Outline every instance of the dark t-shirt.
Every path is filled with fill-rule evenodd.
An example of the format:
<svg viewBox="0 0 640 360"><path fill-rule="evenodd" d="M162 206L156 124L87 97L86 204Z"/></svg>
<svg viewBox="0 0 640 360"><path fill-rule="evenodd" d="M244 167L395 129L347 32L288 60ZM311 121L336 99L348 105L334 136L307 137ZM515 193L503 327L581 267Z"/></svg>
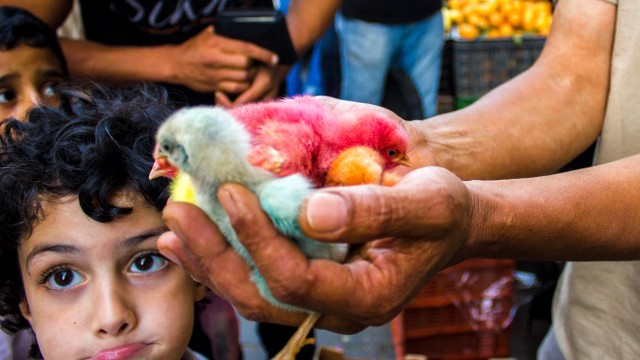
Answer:
<svg viewBox="0 0 640 360"><path fill-rule="evenodd" d="M343 16L366 21L388 24L403 24L422 20L427 18L439 11L442 5L442 0L342 0L342 12Z"/></svg>
<svg viewBox="0 0 640 360"><path fill-rule="evenodd" d="M82 15L86 39L108 45L128 45L147 46L167 44L178 44L190 38L212 23L221 0L80 0ZM169 90L171 97L179 103L193 104L213 104L213 94L209 93L205 94L196 92L181 86L165 85ZM264 0L228 0L236 7L271 7L271 1Z"/></svg>

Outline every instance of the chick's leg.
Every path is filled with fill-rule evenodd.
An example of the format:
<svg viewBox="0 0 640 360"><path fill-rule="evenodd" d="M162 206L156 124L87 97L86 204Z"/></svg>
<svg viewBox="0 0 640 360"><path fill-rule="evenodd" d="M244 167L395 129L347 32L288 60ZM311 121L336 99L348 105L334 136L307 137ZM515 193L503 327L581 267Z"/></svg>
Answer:
<svg viewBox="0 0 640 360"><path fill-rule="evenodd" d="M304 346L315 341L314 339L307 339L307 336L321 316L319 313L310 313L303 322L282 350L274 357L270 360L295 360L295 356L300 350Z"/></svg>

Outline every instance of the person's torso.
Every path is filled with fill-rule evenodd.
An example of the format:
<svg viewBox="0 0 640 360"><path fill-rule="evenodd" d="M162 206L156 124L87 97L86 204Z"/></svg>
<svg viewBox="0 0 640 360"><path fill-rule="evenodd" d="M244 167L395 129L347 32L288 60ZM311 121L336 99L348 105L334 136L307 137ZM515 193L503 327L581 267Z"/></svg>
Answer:
<svg viewBox="0 0 640 360"><path fill-rule="evenodd" d="M183 42L211 24L214 20L215 14L222 0L175 0L171 1L155 0L80 0L83 21L87 39L109 45L148 45L175 44ZM240 6L250 7L255 5L272 4L268 0L228 0Z"/></svg>
<svg viewBox="0 0 640 360"><path fill-rule="evenodd" d="M623 262L584 262L568 263L560 280L554 301L554 325L557 342L567 359L636 359L640 353L640 281L640 261ZM596 152L595 164L600 164L613 161L640 153L640 102L637 97L640 92L640 44L637 40L637 35L640 31L640 2L633 0L618 0L615 36L611 68L610 87L604 124ZM615 4L617 0L604 0Z"/></svg>

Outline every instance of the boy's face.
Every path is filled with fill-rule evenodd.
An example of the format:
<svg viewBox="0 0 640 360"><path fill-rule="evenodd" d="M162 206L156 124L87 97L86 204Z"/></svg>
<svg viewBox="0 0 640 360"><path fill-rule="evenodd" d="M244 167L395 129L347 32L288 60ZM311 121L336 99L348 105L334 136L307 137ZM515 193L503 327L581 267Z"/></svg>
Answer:
<svg viewBox="0 0 640 360"><path fill-rule="evenodd" d="M135 206L131 214L109 223L99 223L86 216L81 210L77 198L73 197L45 205L45 219L36 225L32 234L20 244L18 254L26 298L20 308L35 332L41 352L46 360L63 359L151 359L176 360L182 357L190 339L194 318L194 302L204 297L204 287L195 283L186 272L160 255L156 245L157 238L166 228L158 211L139 200L124 200L118 205Z"/></svg>
<svg viewBox="0 0 640 360"><path fill-rule="evenodd" d="M55 86L65 81L60 62L52 52L45 48L30 47L25 45L20 45L10 50L0 51L0 120L12 116L20 120L24 119L27 111L36 104L43 104L58 106L60 101L59 97L54 90Z"/></svg>

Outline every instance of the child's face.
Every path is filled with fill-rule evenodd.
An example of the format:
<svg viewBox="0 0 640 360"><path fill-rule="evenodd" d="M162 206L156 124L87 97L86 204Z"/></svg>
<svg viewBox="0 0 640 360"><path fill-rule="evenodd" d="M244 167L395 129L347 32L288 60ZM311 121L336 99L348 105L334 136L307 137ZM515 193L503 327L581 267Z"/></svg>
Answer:
<svg viewBox="0 0 640 360"><path fill-rule="evenodd" d="M141 205L141 200L136 199L133 213L111 223L100 223L92 220L81 211L76 197L45 206L46 219L35 226L33 234L19 245L18 255L27 301L21 305L21 310L33 328L41 351L45 359L91 359L95 360L118 359L180 359L188 345L194 320L194 302L204 297L204 287L195 283L186 272L160 255L156 245L157 238L166 228L158 211L151 207ZM121 200L130 207L133 201Z"/></svg>
<svg viewBox="0 0 640 360"><path fill-rule="evenodd" d="M59 96L54 92L54 87L62 82L64 78L60 62L52 52L45 48L38 48L21 45L9 50L0 52L0 120L12 116L23 121L28 109L37 104L45 104L55 106L59 105Z"/></svg>

